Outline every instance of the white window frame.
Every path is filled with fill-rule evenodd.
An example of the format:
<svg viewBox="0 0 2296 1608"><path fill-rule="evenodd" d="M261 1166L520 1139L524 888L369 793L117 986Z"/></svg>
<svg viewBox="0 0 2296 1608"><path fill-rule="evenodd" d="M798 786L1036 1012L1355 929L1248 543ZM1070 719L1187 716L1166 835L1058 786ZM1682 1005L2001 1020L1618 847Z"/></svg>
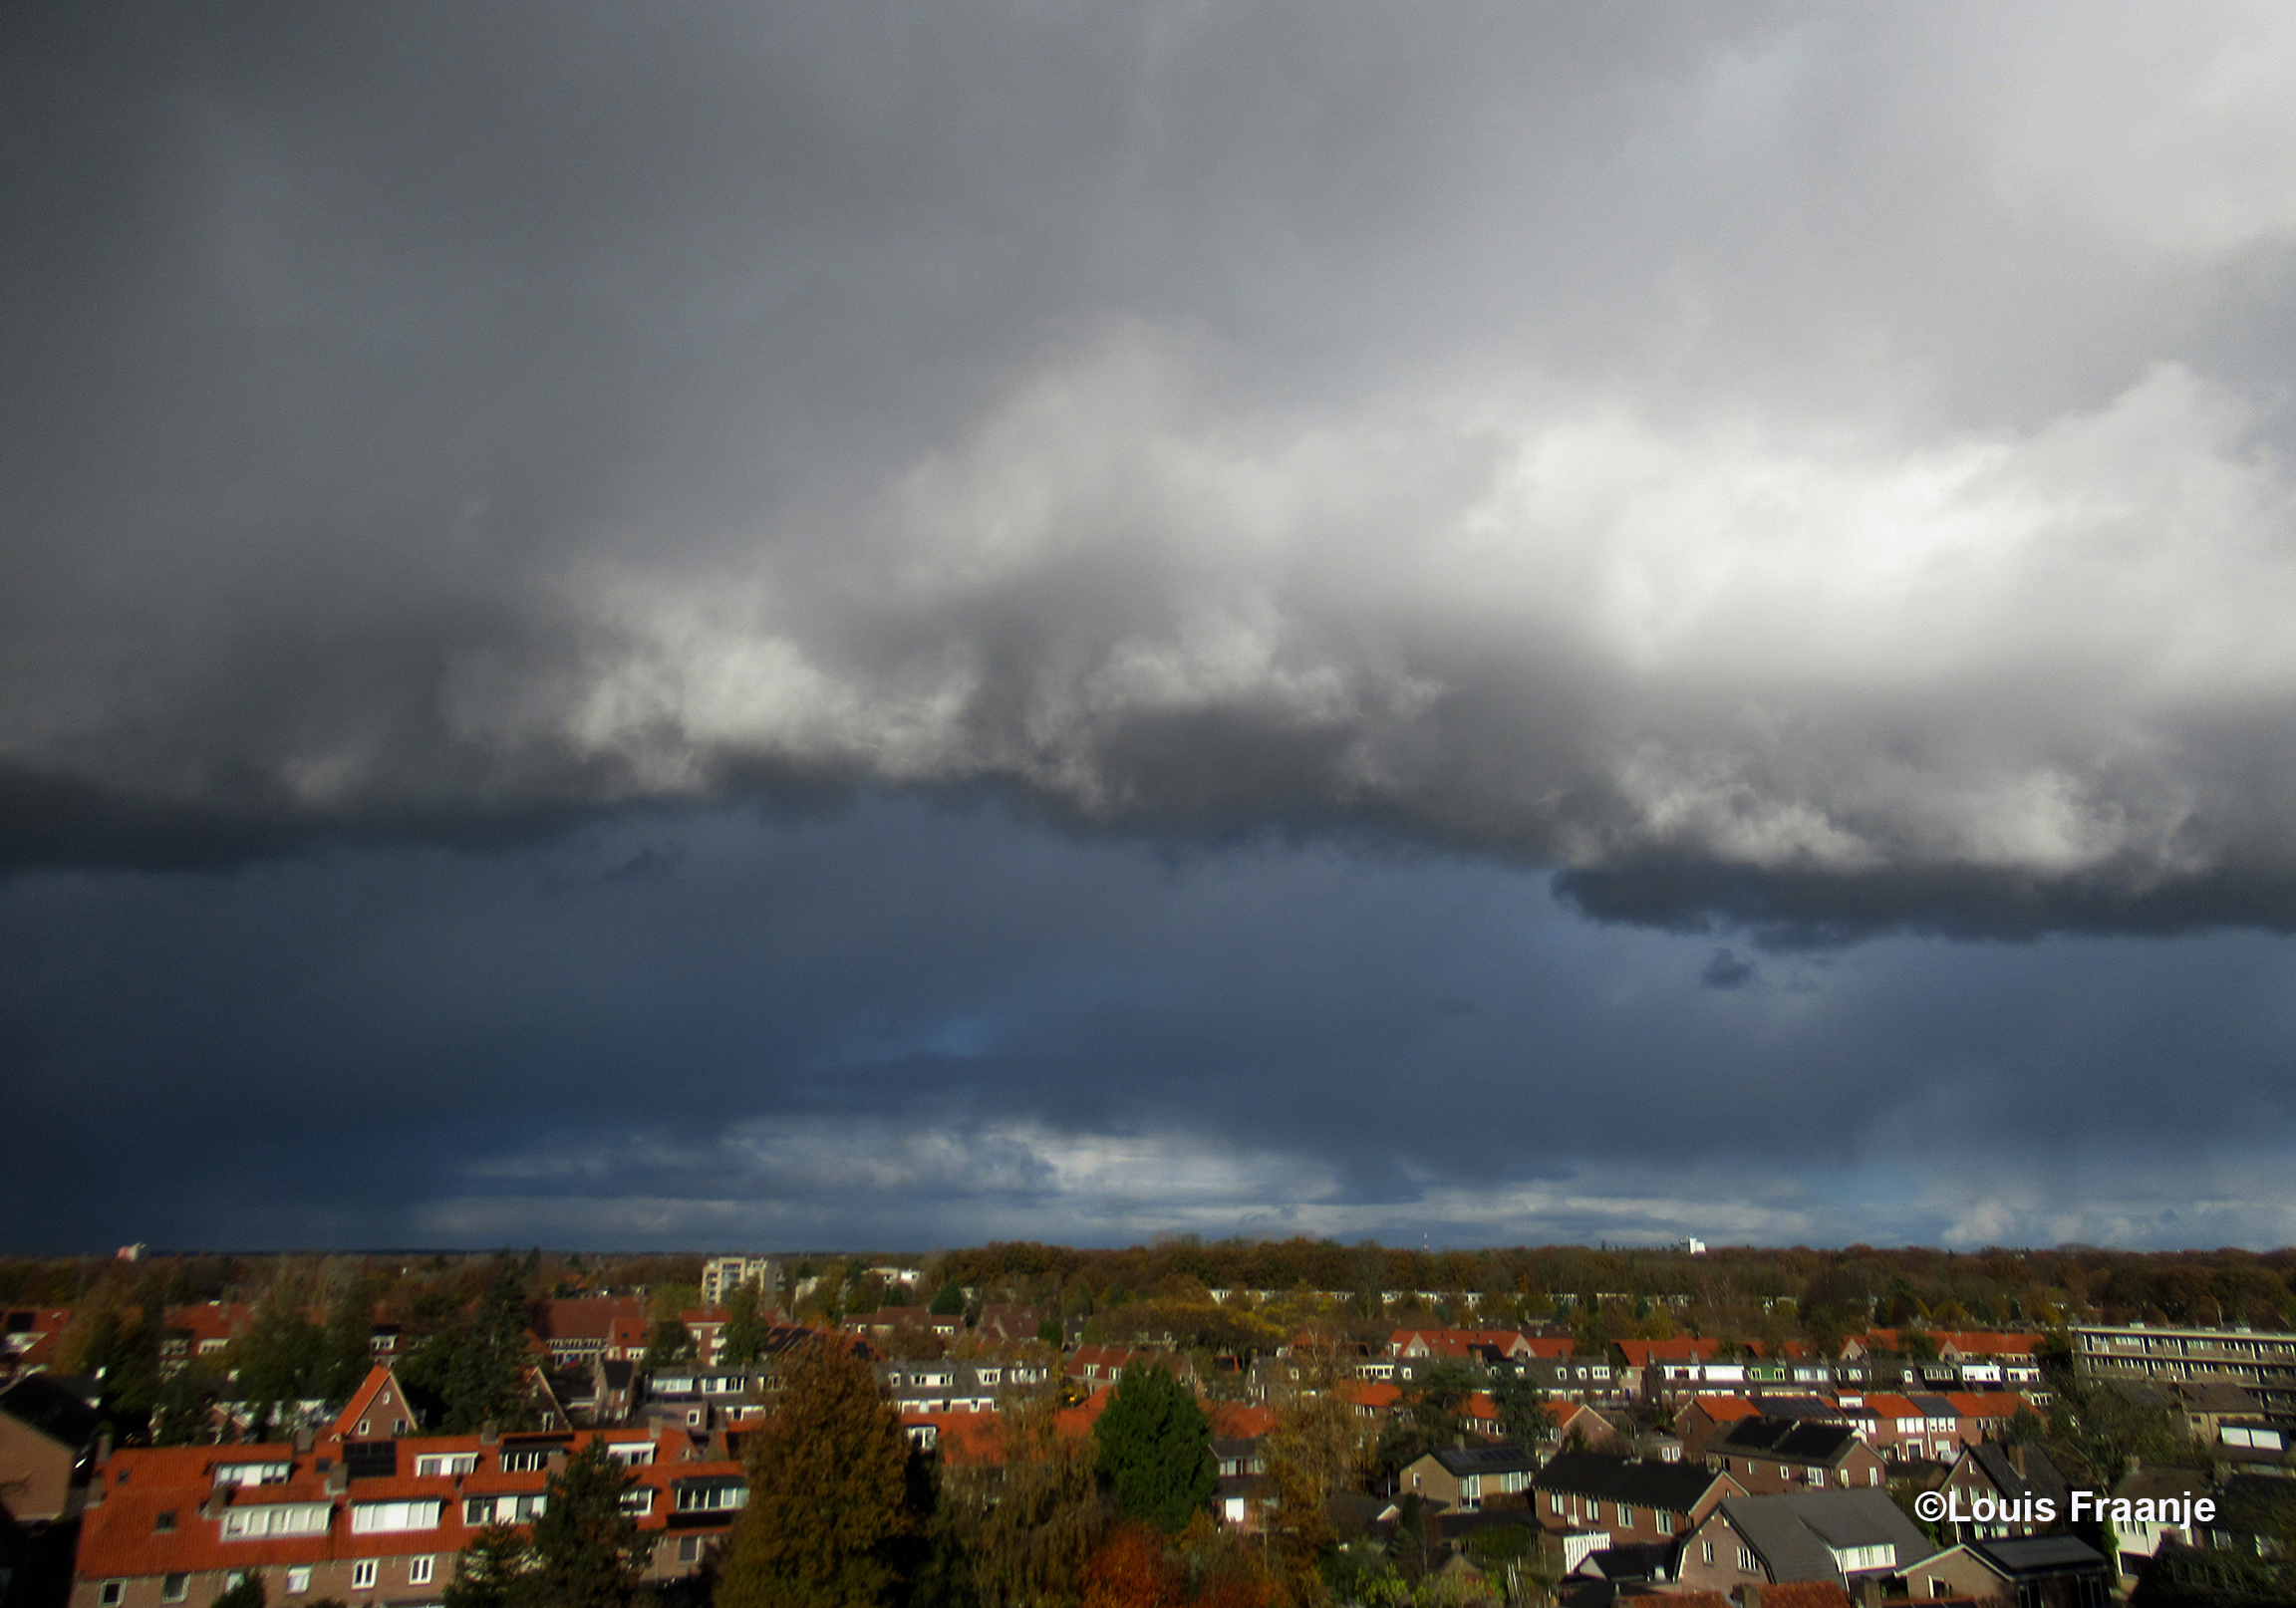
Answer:
<svg viewBox="0 0 2296 1608"><path fill-rule="evenodd" d="M290 1568L286 1572L284 1594L290 1596L302 1595L308 1592L313 1571L309 1567L299 1566Z"/></svg>
<svg viewBox="0 0 2296 1608"><path fill-rule="evenodd" d="M118 1608L123 1601L126 1581L119 1579L103 1581L99 1595L101 1608Z"/></svg>
<svg viewBox="0 0 2296 1608"><path fill-rule="evenodd" d="M408 1565L408 1580L411 1585L426 1585L432 1582L434 1567L434 1559L432 1555L426 1554L412 1557Z"/></svg>
<svg viewBox="0 0 2296 1608"><path fill-rule="evenodd" d="M159 1600L163 1603L178 1603L186 1601L189 1593L190 1575L186 1570L162 1574Z"/></svg>
<svg viewBox="0 0 2296 1608"><path fill-rule="evenodd" d="M379 1571L378 1559L369 1558L356 1560L353 1564L350 1588L356 1591L371 1590L375 1587Z"/></svg>
<svg viewBox="0 0 2296 1608"><path fill-rule="evenodd" d="M416 1460L415 1474L416 1477L448 1477L474 1473L478 1456L474 1453L420 1455Z"/></svg>

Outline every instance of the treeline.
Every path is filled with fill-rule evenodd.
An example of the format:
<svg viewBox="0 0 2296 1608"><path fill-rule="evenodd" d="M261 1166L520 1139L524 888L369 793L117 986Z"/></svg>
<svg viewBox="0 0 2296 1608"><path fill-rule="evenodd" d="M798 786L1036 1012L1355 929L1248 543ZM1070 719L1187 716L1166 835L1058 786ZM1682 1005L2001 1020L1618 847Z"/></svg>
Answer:
<svg viewBox="0 0 2296 1608"><path fill-rule="evenodd" d="M922 1256L790 1256L790 1275L813 1280L805 1314L830 1318L899 1298L862 1270L888 1260L918 1268L918 1291L972 1290L972 1307L993 1300L1034 1304L1056 1319L1092 1318L1108 1339L1140 1329L1159 1315L1128 1306L1186 1309L1200 1328L1210 1291L1335 1292L1343 1315L1371 1327L1390 1321L1556 1324L1598 1339L1686 1331L1752 1339L1832 1341L1867 1327L2052 1326L2070 1320L2296 1326L2296 1249L2141 1253L2086 1247L1958 1252L1925 1247L1717 1247L1698 1257L1663 1248L1559 1246L1430 1251L1312 1239L1204 1241L1186 1236L1111 1250L1009 1241ZM418 1342L464 1322L488 1296L533 1310L546 1297L644 1288L657 1318L699 1303L700 1255L600 1256L537 1250L447 1256L162 1256L135 1264L91 1259L0 1258L0 1301L10 1306L71 1306L81 1313L73 1351L88 1352L96 1314L138 1306L181 1306L209 1300L326 1310L351 1288ZM1232 1340L1249 1345L1251 1324L1238 1319Z"/></svg>
<svg viewBox="0 0 2296 1608"><path fill-rule="evenodd" d="M1568 1321L1604 1307L1661 1312L1702 1332L1856 1332L1867 1324L1977 1327L2086 1320L2284 1325L2296 1320L2296 1248L2257 1253L2236 1248L2144 1253L2086 1247L1960 1252L1924 1247L1843 1249L1718 1247L1696 1256L1668 1249L1563 1246L1427 1251L1307 1239L1205 1242L1183 1238L1107 1251L1016 1241L946 1253L936 1270L969 1286L998 1286L1072 1306L1202 1289L1318 1290L1353 1297L1366 1316L1395 1312L1385 1294L1429 1292L1454 1314L1487 1309L1514 1318L1552 1316Z"/></svg>

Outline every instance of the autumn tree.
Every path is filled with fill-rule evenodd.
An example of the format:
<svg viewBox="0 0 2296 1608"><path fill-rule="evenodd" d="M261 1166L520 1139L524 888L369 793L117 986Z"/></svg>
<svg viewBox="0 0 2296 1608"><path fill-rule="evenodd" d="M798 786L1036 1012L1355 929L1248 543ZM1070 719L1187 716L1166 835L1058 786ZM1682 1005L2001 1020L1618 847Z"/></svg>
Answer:
<svg viewBox="0 0 2296 1608"><path fill-rule="evenodd" d="M1125 1516L1150 1522L1174 1534L1213 1496L1218 1477L1210 1451L1210 1423L1194 1394L1167 1369L1136 1364L1125 1367L1108 1404L1093 1425L1100 1474L1109 1481L1118 1506Z"/></svg>
<svg viewBox="0 0 2296 1608"><path fill-rule="evenodd" d="M1084 1569L1082 1608L1177 1608L1182 1601L1183 1576L1167 1555L1165 1537L1153 1528L1134 1522L1118 1526L1095 1552Z"/></svg>
<svg viewBox="0 0 2296 1608"><path fill-rule="evenodd" d="M717 1598L718 1608L872 1608L889 1600L897 1581L896 1548L919 1528L907 1485L908 1446L897 1412L879 1398L874 1370L843 1343L824 1337L795 1352L784 1362L778 1412L750 1441L747 1459L750 1495L732 1534L730 1552Z"/></svg>
<svg viewBox="0 0 2296 1608"><path fill-rule="evenodd" d="M953 1582L942 1589L944 1597L968 1596L984 1608L1049 1608L1075 1602L1087 1563L1107 1530L1107 1515L1095 1477L1093 1443L1056 1432L1057 1395L1047 1392L1005 1405L999 1431L1000 1464L994 1468L943 1465L935 1550L943 1574L963 1576L962 1594Z"/></svg>
<svg viewBox="0 0 2296 1608"><path fill-rule="evenodd" d="M1346 1375L1333 1348L1302 1348L1295 1355L1296 1375L1292 1395L1278 1408L1276 1425L1268 1441L1268 1467L1279 1496L1269 1524L1272 1558L1297 1597L1317 1596L1318 1558L1336 1539L1328 1517L1329 1498L1352 1482L1363 1453L1362 1434L1351 1404L1338 1388Z"/></svg>

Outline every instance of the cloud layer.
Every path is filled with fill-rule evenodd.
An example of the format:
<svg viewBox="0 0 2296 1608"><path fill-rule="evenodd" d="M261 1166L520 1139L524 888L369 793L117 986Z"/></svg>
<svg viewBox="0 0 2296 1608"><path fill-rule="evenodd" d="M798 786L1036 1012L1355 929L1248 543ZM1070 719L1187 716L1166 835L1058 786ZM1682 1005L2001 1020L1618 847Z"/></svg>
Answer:
<svg viewBox="0 0 2296 1608"><path fill-rule="evenodd" d="M2281 387L2291 352L2295 29L2278 7L1938 9L1854 19L1791 7L1696 21L1458 7L1437 18L1167 6L1108 13L687 13L286 14L11 19L4 184L25 245L9 254L0 620L0 862L157 865L229 861L314 837L515 835L605 808L854 786L1004 790L1073 823L1180 838L1257 828L1366 831L1559 868L1582 911L1671 925L1722 916L1789 943L1911 924L1950 933L2289 924L2296 913L2292 497Z"/></svg>
<svg viewBox="0 0 2296 1608"><path fill-rule="evenodd" d="M1898 936L1828 953L1764 954L1736 987L1710 987L1711 938L1583 922L1546 896L1539 875L1460 857L1248 844L1176 855L1093 837L1054 838L1003 812L879 800L813 818L651 810L529 850L365 849L298 856L224 877L76 871L20 875L0 898L0 1066L13 1121L0 1243L27 1250L113 1245L933 1245L1004 1236L1121 1244L1164 1231L1362 1234L1457 1243L1700 1237L1775 1242L2285 1244L2296 987L2287 942L2254 933L1980 945Z"/></svg>

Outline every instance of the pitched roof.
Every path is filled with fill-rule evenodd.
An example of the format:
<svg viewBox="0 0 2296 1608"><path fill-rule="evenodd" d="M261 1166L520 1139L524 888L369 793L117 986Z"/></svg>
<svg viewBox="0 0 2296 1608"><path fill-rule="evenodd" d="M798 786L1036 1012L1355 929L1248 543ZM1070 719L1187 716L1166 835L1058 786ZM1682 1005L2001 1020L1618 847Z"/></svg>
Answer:
<svg viewBox="0 0 2296 1608"><path fill-rule="evenodd" d="M1531 1472L1538 1467L1537 1459L1515 1446L1502 1444L1491 1446L1435 1449L1431 1455L1445 1471L1457 1476Z"/></svg>
<svg viewBox="0 0 2296 1608"><path fill-rule="evenodd" d="M1766 1460L1830 1467L1842 1461L1860 1441L1857 1431L1848 1425L1813 1420L1764 1417L1733 1423L1706 1444L1709 1455L1758 1457Z"/></svg>
<svg viewBox="0 0 2296 1608"><path fill-rule="evenodd" d="M644 1306L636 1297L592 1297L554 1298L542 1303L540 1333L549 1339L595 1341L603 1343L610 1341L616 1319L623 1318L643 1322Z"/></svg>
<svg viewBox="0 0 2296 1608"><path fill-rule="evenodd" d="M1762 1409L1743 1397L1717 1394L1700 1394L1689 1405L1700 1410L1711 1420L1719 1424L1762 1416Z"/></svg>
<svg viewBox="0 0 2296 1608"><path fill-rule="evenodd" d="M1272 1434L1276 1424L1276 1413L1265 1407L1225 1402L1206 1402L1204 1406L1216 1436L1244 1439L1257 1439Z"/></svg>
<svg viewBox="0 0 2296 1608"><path fill-rule="evenodd" d="M0 1393L0 1411L77 1453L93 1443L101 1427L101 1417L84 1399L43 1373L26 1377Z"/></svg>
<svg viewBox="0 0 2296 1608"><path fill-rule="evenodd" d="M1732 1491L1741 1488L1726 1475L1696 1465L1662 1463L1592 1452L1564 1452L1547 1462L1532 1481L1539 1488L1686 1513L1692 1509L1718 1481Z"/></svg>
<svg viewBox="0 0 2296 1608"><path fill-rule="evenodd" d="M2070 1494L2069 1483L2044 1449L2036 1445L2019 1448L2025 1466L2020 1473L2008 1449L1997 1443L1987 1442L1968 1449L1963 1456L1976 1464L1994 1488L2007 1498L2039 1497L2051 1500L2059 1512L2069 1512Z"/></svg>
<svg viewBox="0 0 2296 1608"><path fill-rule="evenodd" d="M1719 1508L1732 1529L1762 1558L1773 1580L1784 1582L1804 1580L1840 1581L1845 1578L1834 1553L1837 1548L1888 1545L1895 1547L1894 1562L1886 1572L1894 1572L1931 1555L1933 1548L1887 1493L1876 1488L1730 1497Z"/></svg>
<svg viewBox="0 0 2296 1608"><path fill-rule="evenodd" d="M2002 1573L2011 1576L2020 1573L2054 1572L2079 1568L2101 1568L2106 1564L2103 1555L2077 1537L2067 1534L2049 1534L2032 1536L1972 1541L1967 1547Z"/></svg>
<svg viewBox="0 0 2296 1608"><path fill-rule="evenodd" d="M1676 1362L1709 1361L1717 1355L1723 1343L1719 1338L1681 1336L1663 1340L1620 1340L1615 1343L1631 1367L1645 1367L1654 1362Z"/></svg>

